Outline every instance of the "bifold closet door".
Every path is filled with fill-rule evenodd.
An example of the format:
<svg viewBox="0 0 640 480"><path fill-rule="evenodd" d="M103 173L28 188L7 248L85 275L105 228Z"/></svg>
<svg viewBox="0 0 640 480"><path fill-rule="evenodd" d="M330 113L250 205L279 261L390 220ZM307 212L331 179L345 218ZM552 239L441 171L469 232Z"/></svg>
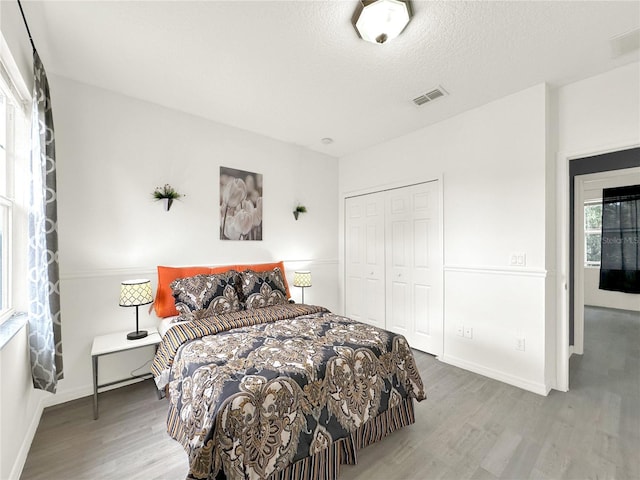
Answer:
<svg viewBox="0 0 640 480"><path fill-rule="evenodd" d="M386 329L404 335L412 347L436 355L441 355L443 348L443 280L442 272L443 264L440 231L440 198L438 181L387 191L385 216L386 282Z"/></svg>
<svg viewBox="0 0 640 480"><path fill-rule="evenodd" d="M384 246L385 242L384 199L384 192L348 198L345 201L345 258L346 274L345 311L347 317L385 329L385 257Z"/></svg>

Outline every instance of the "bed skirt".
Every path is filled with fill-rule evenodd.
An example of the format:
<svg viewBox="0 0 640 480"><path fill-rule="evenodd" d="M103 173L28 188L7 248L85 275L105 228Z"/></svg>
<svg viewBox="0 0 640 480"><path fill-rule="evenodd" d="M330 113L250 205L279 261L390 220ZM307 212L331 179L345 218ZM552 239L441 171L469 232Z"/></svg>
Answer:
<svg viewBox="0 0 640 480"><path fill-rule="evenodd" d="M404 398L400 404L381 413L360 427L348 437L339 440L323 451L295 462L281 471L269 476L267 480L337 480L340 464L356 465L357 461L357 451L381 440L391 433L401 428L415 423L413 398Z"/></svg>

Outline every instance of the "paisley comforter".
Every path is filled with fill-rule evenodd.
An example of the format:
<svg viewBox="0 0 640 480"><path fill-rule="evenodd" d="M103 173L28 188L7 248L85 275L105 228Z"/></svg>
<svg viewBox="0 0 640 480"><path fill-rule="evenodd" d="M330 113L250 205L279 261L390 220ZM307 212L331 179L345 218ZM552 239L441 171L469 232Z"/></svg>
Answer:
<svg viewBox="0 0 640 480"><path fill-rule="evenodd" d="M345 447L359 448L371 442L362 438L371 437L373 442L394 430L413 421L412 399L421 400L425 398L423 386L411 351L404 337L333 314L321 307L302 305L282 305L209 317L172 327L161 343L152 368L159 389L168 385L170 403L168 433L183 445L189 457L189 479L243 479L290 478L294 476L333 478L337 473L318 459L328 458L345 463L356 454ZM299 469L291 475L292 466ZM341 450L331 449L340 444Z"/></svg>

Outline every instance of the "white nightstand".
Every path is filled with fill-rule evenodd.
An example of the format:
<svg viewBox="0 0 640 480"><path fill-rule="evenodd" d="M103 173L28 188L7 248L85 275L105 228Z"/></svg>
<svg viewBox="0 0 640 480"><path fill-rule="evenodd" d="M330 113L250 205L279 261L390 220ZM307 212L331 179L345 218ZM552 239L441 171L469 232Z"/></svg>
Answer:
<svg viewBox="0 0 640 480"><path fill-rule="evenodd" d="M94 338L91 351L93 370L93 388L94 386L93 401L94 419L98 419L98 389L105 387L120 384L135 378L153 378L150 373L132 376L124 379L103 384L98 384L98 360L100 356L126 351L153 345L157 346L160 342L161 338L156 328L147 328L148 336L141 339L133 340L128 340L126 331L117 333L99 336Z"/></svg>

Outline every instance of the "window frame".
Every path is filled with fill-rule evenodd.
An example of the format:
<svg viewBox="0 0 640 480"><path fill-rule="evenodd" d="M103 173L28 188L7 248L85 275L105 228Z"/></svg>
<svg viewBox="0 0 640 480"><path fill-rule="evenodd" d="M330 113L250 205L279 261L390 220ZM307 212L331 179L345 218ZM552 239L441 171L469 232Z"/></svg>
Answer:
<svg viewBox="0 0 640 480"><path fill-rule="evenodd" d="M592 235L599 235L602 239L602 216L600 216L600 224L599 228L588 228L587 217L587 211L589 207L598 206L602 206L602 199L592 199L584 202L583 214L584 236L584 266L587 268L600 268L601 264L601 260L596 261L588 260L588 237Z"/></svg>
<svg viewBox="0 0 640 480"><path fill-rule="evenodd" d="M0 190L0 209L4 212L0 219L2 226L2 244L0 248L2 281L0 283L0 325L13 316L19 308L25 308L24 299L26 292L22 286L16 284L15 279L23 274L22 270L26 264L27 246L23 244L25 232L21 232L26 226L26 175L30 141L28 124L29 120L29 99L25 84L8 51L4 38L0 35L0 93L4 98L6 108L4 126L6 130L5 165L0 167L7 183L4 191Z"/></svg>
<svg viewBox="0 0 640 480"><path fill-rule="evenodd" d="M6 184L4 194L0 190L0 209L2 213L0 217L2 239L0 245L0 255L1 259L0 268L0 321L4 320L14 313L14 307L12 287L13 259L14 254L13 241L13 216L15 200L14 195L14 188L13 163L15 159L12 135L15 131L12 124L16 116L9 112L14 108L9 104L13 99L9 97L10 91L0 78L0 96L4 97L5 107L5 118L3 123L6 130L6 145L0 145L4 151L5 159L4 172Z"/></svg>
<svg viewBox="0 0 640 480"><path fill-rule="evenodd" d="M12 255L13 251L12 244L13 231L12 227L13 219L13 204L5 199L6 198L0 195L0 209L3 213L0 217L0 221L3 225L0 225L2 238L0 245L1 265L2 271L0 271L0 321L11 315L14 309L12 299L12 264L13 266Z"/></svg>

